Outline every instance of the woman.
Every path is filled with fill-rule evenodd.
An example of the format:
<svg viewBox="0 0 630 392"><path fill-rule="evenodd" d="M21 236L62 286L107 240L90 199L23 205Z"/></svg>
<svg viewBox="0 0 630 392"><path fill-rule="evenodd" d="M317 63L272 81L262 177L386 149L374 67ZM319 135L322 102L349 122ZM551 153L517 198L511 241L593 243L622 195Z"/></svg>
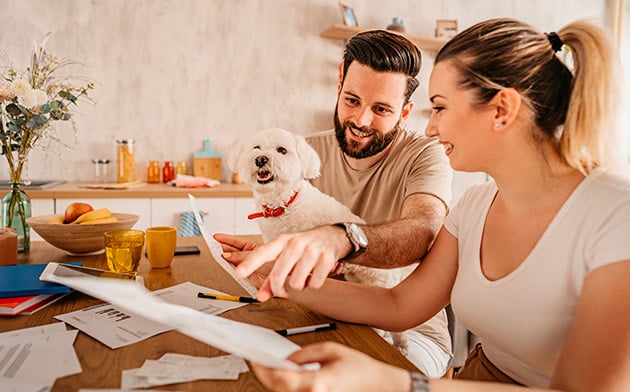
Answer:
<svg viewBox="0 0 630 392"><path fill-rule="evenodd" d="M425 134L439 138L454 170L487 172L494 181L472 187L453 208L427 257L410 277L392 290L329 280L318 290L309 289L306 279L285 284L286 277L271 271L261 290L282 296L286 287L290 298L330 317L396 331L419 324L451 302L458 320L482 340L455 378L501 382L494 384L429 380L383 364L347 348L329 343L309 346L289 357L297 363L320 362L322 369L312 372L294 372L268 369L252 364L257 376L268 387L279 390L441 391L484 391L520 388L506 383L568 391L611 391L630 390L630 253L630 184L612 175L614 169L624 167L614 160L611 123L618 103L615 96L614 53L600 31L587 23L572 23L556 33L543 34L522 23L505 18L480 23L455 36L437 54L428 92L434 109ZM269 244L258 247L236 269L244 277L261 266L257 260L275 259L276 246ZM574 60L572 70L557 56L566 44ZM306 267L279 265L287 260L278 259L272 269L302 271Z"/></svg>

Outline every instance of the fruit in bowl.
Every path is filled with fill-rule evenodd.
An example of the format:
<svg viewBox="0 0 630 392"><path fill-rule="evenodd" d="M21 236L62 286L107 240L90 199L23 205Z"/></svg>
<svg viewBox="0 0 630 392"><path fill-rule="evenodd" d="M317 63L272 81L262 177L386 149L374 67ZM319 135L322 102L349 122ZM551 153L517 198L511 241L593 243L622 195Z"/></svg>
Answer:
<svg viewBox="0 0 630 392"><path fill-rule="evenodd" d="M109 218L100 218L88 219L84 218L84 221L76 222L83 216L92 217L96 214L88 215L90 213L99 211L99 209L87 212L75 219L74 223L63 224L64 215L53 215L39 216L28 218L27 222L32 229L44 240L54 246L67 252L72 255L81 255L101 253L104 251L104 233L111 230L128 229L132 228L139 218L136 214L112 213L107 209L103 209L99 214L108 214Z"/></svg>
<svg viewBox="0 0 630 392"><path fill-rule="evenodd" d="M73 222L82 215L87 213L93 211L94 209L90 204L81 202L74 202L69 205L64 212L64 216L63 223L71 223Z"/></svg>

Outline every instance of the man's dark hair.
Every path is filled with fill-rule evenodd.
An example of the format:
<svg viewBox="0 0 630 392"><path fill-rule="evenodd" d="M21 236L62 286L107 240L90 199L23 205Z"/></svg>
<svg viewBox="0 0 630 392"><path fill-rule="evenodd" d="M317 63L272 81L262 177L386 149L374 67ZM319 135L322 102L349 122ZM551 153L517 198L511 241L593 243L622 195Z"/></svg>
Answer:
<svg viewBox="0 0 630 392"><path fill-rule="evenodd" d="M348 41L343 56L343 70L342 83L344 82L349 65L354 61L380 72L395 72L407 75L407 88L405 94L405 104L409 99L420 83L416 78L420 70L421 64L421 52L413 43L401 35L382 30L372 30L357 34Z"/></svg>

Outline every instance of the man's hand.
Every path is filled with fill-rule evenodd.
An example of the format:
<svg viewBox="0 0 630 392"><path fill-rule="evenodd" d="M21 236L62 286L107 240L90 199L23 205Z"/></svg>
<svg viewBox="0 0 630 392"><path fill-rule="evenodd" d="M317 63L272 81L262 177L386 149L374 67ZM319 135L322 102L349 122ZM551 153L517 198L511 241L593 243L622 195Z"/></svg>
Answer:
<svg viewBox="0 0 630 392"><path fill-rule="evenodd" d="M258 246L252 251L237 265L236 272L238 276L247 277L259 269L265 264L275 261L267 277L259 289L257 300L265 301L274 296L283 297L289 296L284 286L287 279L290 288L296 290L302 290L306 287L311 288L318 288L322 286L328 274L337 269L337 260L350 252L351 245L342 228L334 226L323 226L308 231L292 234L281 235L266 244Z"/></svg>

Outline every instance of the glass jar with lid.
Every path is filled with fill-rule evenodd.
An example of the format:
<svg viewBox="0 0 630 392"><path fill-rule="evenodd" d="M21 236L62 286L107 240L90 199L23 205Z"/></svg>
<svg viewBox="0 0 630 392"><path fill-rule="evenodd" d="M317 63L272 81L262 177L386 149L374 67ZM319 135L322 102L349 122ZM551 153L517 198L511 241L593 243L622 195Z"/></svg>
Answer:
<svg viewBox="0 0 630 392"><path fill-rule="evenodd" d="M117 139L117 182L122 183L135 181L135 140L131 139Z"/></svg>

